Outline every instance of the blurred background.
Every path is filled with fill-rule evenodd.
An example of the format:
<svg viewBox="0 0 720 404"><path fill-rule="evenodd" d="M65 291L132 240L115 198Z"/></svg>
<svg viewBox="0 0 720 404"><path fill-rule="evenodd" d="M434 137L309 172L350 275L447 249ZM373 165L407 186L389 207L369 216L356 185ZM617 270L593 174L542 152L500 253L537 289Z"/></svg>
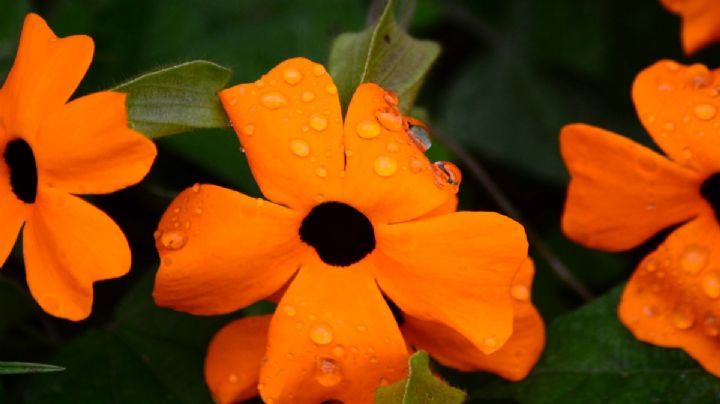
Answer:
<svg viewBox="0 0 720 404"><path fill-rule="evenodd" d="M640 70L663 58L691 62L680 51L679 18L663 9L657 0L508 0L504 1L418 0L408 29L414 37L439 41L444 51L427 79L416 105L425 108L430 126L461 144L487 171L553 253L594 295L600 295L626 280L641 256L660 240L623 254L608 254L577 247L561 234L559 224L568 177L558 153L558 131L565 123L585 122L614 131L649 145L649 137L638 122L630 97L631 81ZM130 276L96 285L94 312L87 321L72 323L46 316L28 296L20 252L17 248L0 273L0 359L57 363L70 368L62 374L0 377L0 403L206 402L210 400L202 378L203 352L212 333L231 318L272 309L265 303L222 318L196 318L153 307L150 294L157 259L152 234L162 212L177 193L197 182L218 184L260 197L234 133L229 130L205 130L159 139L159 157L145 182L115 194L89 198L118 222L133 245L134 261ZM241 1L165 0L0 0L0 82L12 64L24 16L29 10L41 14L60 37L80 33L94 37L97 52L89 72L76 95L107 89L148 70L194 59L208 59L233 69L231 84L252 81L284 59L301 55L325 64L333 38L342 32L363 30L371 4L368 0ZM583 304L583 300L554 275L544 260L536 256L537 269L533 298L547 322ZM466 170L460 193L462 210L500 210L486 190ZM465 167L441 142L435 142L429 154L433 160L451 160ZM710 47L691 58L717 67L720 46ZM451 377L450 381L472 390L478 379Z"/></svg>

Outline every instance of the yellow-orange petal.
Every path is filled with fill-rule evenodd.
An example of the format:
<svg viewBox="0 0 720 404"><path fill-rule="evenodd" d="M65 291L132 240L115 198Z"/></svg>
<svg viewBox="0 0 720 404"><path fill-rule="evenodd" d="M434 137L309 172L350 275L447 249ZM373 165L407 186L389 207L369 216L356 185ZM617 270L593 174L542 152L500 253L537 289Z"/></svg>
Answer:
<svg viewBox="0 0 720 404"><path fill-rule="evenodd" d="M705 203L699 194L701 180L699 175L670 161L647 148L614 133L583 124L572 124L563 128L560 136L562 156L571 175L562 222L563 230L567 236L584 245L598 249L618 251L634 247L664 228L688 219L704 209Z"/></svg>
<svg viewBox="0 0 720 404"><path fill-rule="evenodd" d="M449 199L442 205L429 212L418 218L418 220L454 213L457 211L459 199L458 199L457 195L455 195Z"/></svg>
<svg viewBox="0 0 720 404"><path fill-rule="evenodd" d="M683 48L686 54L689 55L694 53L707 45L720 40L720 4L715 0L661 0L662 3L668 10L681 16L682 20L682 31L681 35Z"/></svg>
<svg viewBox="0 0 720 404"><path fill-rule="evenodd" d="M303 58L285 60L255 83L241 84L219 92L220 98L232 122L244 149L254 176L264 195L271 201L302 211L307 211L319 201L336 199L341 190L341 178L343 171L342 124L341 109L337 93L329 90L335 88L332 79L322 66Z"/></svg>
<svg viewBox="0 0 720 404"><path fill-rule="evenodd" d="M243 318L233 321L221 329L212 339L208 348L205 361L205 378L214 400L217 404L228 404L242 402L258 395L257 388L261 363L266 347L268 330L272 315L262 315Z"/></svg>
<svg viewBox="0 0 720 404"><path fill-rule="evenodd" d="M527 256L527 243L522 226L510 219L495 213L479 212L459 212L423 220L391 225L376 226L377 250L371 257L376 263L376 278L382 290L406 313L421 320L438 322L447 325L466 338L481 351L487 354L498 350L512 334L513 302L509 292L516 273Z"/></svg>
<svg viewBox="0 0 720 404"><path fill-rule="evenodd" d="M372 402L376 387L395 382L406 376L408 353L398 327L371 274L368 259L345 268L331 267L313 259L301 269L283 297L273 317L268 338L267 360L261 369L259 391L265 402L284 403L319 403L328 400L339 400L345 403L361 403Z"/></svg>
<svg viewBox="0 0 720 404"><path fill-rule="evenodd" d="M720 376L720 283L720 230L712 213L708 213L684 225L675 231L652 253L641 262L625 289L618 309L621 320L639 340L661 346L681 348L693 357L707 370L716 376Z"/></svg>
<svg viewBox="0 0 720 404"><path fill-rule="evenodd" d="M95 207L79 198L48 187L40 187L34 207L28 215L23 235L23 251L28 285L33 296L43 310L54 316L76 321L86 318L91 312L93 297L93 282L118 277L127 273L130 269L131 257L130 249L122 231L112 219Z"/></svg>
<svg viewBox="0 0 720 404"><path fill-rule="evenodd" d="M302 219L291 210L264 200L251 198L235 191L211 185L197 185L184 191L176 197L162 217L156 233L156 244L161 260L161 264L157 274L153 296L158 305L196 314L215 314L231 312L249 305L270 295L282 287L297 270L301 261L301 254L309 248L301 242L297 230Z"/></svg>
<svg viewBox="0 0 720 404"><path fill-rule="evenodd" d="M632 88L632 97L640 120L655 141L671 159L682 165L705 174L720 171L720 163L713 151L720 149L720 139L714 135L720 127L720 70L710 70L703 65L697 64L688 66L664 59L645 69L637 75Z"/></svg>
<svg viewBox="0 0 720 404"><path fill-rule="evenodd" d="M37 137L32 143L38 166L40 182L76 194L96 194L112 192L139 182L148 172L157 153L154 143L139 133L128 128L125 104L125 94L107 91L92 94L70 102L48 117L41 127Z"/></svg>
<svg viewBox="0 0 720 404"><path fill-rule="evenodd" d="M530 291L534 269L531 259L527 259L516 276L510 293L514 300L513 333L504 345L494 353L487 355L479 350L465 338L445 325L406 317L402 330L407 342L420 349L426 350L434 358L444 365L463 371L487 371L497 374L506 379L515 381L523 379L530 371L539 358L545 344L545 327L542 319L530 300Z"/></svg>
<svg viewBox="0 0 720 404"><path fill-rule="evenodd" d="M376 84L366 83L358 87L350 103L345 120L344 139L346 159L346 179L344 199L373 220L382 223L406 221L417 218L441 206L456 193L457 188L449 185L441 178L437 177L431 163L420 149L416 146L405 132L402 123L402 118L397 108L387 103L384 90ZM373 127L372 136L367 136L368 127Z"/></svg>
<svg viewBox="0 0 720 404"><path fill-rule="evenodd" d="M94 48L93 42L90 37L82 35L71 36L60 39L55 35L40 16L30 13L25 20L15 61L0 92L0 97L4 98L5 110L0 112L6 131L14 136L20 136L29 141L33 139L41 123L48 115L61 107L70 97L80 82L91 62Z"/></svg>

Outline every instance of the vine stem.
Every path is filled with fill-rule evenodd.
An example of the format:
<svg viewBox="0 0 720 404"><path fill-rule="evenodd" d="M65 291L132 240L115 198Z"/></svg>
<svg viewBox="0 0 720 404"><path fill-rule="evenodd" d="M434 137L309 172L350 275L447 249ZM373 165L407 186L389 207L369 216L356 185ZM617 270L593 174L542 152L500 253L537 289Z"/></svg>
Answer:
<svg viewBox="0 0 720 404"><path fill-rule="evenodd" d="M523 224L531 247L537 252L548 265L554 274L574 292L585 301L591 300L593 295L574 275L552 250L542 239L536 231L523 220L522 216L517 208L495 182L481 163L452 138L439 131L434 131L434 138L442 143L459 159L462 164L487 192L503 212L513 219Z"/></svg>

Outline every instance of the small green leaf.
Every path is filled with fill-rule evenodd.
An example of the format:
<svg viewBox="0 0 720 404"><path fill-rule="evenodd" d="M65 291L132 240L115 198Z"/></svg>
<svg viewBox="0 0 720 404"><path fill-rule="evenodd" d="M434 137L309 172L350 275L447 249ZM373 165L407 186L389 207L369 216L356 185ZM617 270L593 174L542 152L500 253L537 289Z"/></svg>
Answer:
<svg viewBox="0 0 720 404"><path fill-rule="evenodd" d="M199 60L185 63L145 74L118 86L113 90L128 93L127 104L129 120L133 128L152 138L175 134L199 128L216 128L228 126L228 119L217 96L217 92L227 84L231 75L231 70L211 62Z"/></svg>
<svg viewBox="0 0 720 404"><path fill-rule="evenodd" d="M0 375L17 374L37 373L56 372L65 370L65 368L53 365L45 364L22 362L0 362Z"/></svg>
<svg viewBox="0 0 720 404"><path fill-rule="evenodd" d="M329 70L335 81L343 107L347 105L356 87L361 83L372 82L397 93L400 99L400 110L405 113L410 111L427 73L440 52L440 47L436 42L416 40L406 33L396 22L393 15L393 1L389 0L376 24L359 33L345 33L338 36L332 46L329 59Z"/></svg>
<svg viewBox="0 0 720 404"><path fill-rule="evenodd" d="M398 403L407 404L423 403L438 404L455 404L464 402L466 395L463 391L450 386L434 376L431 372L429 366L429 357L425 351L419 351L410 357L409 362L409 373L407 379L390 385L378 388L375 397L376 404L394 404Z"/></svg>

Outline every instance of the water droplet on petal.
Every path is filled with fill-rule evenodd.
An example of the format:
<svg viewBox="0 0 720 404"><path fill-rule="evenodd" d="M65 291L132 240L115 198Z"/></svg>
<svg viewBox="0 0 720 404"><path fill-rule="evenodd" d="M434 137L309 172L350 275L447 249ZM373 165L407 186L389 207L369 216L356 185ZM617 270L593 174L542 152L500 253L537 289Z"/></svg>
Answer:
<svg viewBox="0 0 720 404"><path fill-rule="evenodd" d="M315 373L315 378L318 383L326 387L331 387L336 385L342 381L342 376L339 364L333 358L317 358Z"/></svg>
<svg viewBox="0 0 720 404"><path fill-rule="evenodd" d="M331 352L334 357L339 359L345 356L345 350L343 346L342 345L338 345L334 347Z"/></svg>
<svg viewBox="0 0 720 404"><path fill-rule="evenodd" d="M654 258L648 258L645 263L645 264L644 268L649 272L654 272L657 268L657 260Z"/></svg>
<svg viewBox="0 0 720 404"><path fill-rule="evenodd" d="M391 131L399 131L402 129L403 125L402 115L400 113L396 108L390 108L386 109L378 110L375 114L376 119L382 126Z"/></svg>
<svg viewBox="0 0 720 404"><path fill-rule="evenodd" d="M230 100L230 104L231 106L235 106L237 104L238 100L238 99L234 97Z"/></svg>
<svg viewBox="0 0 720 404"><path fill-rule="evenodd" d="M326 72L325 67L319 64L315 64L312 69L313 74L318 77L324 75Z"/></svg>
<svg viewBox="0 0 720 404"><path fill-rule="evenodd" d="M391 106L397 106L399 102L399 101L398 97L396 93L390 90L388 90L383 94L383 98L386 103Z"/></svg>
<svg viewBox="0 0 720 404"><path fill-rule="evenodd" d="M435 182L438 187L444 187L448 186L452 187L453 191L456 193L461 182L462 176L458 167L449 162L440 161L433 163L432 167L435 178Z"/></svg>
<svg viewBox="0 0 720 404"><path fill-rule="evenodd" d="M285 306L283 310L286 315L290 317L292 317L296 315L297 313L297 311L294 306L287 305L289 306Z"/></svg>
<svg viewBox="0 0 720 404"><path fill-rule="evenodd" d="M491 348L496 346L497 344L497 339L491 336L487 336L489 337L485 337L483 340L484 345Z"/></svg>
<svg viewBox="0 0 720 404"><path fill-rule="evenodd" d="M695 320L695 316L692 310L688 306L680 305L675 308L672 314L671 318L673 325L677 328L681 330L687 330L693 326Z"/></svg>
<svg viewBox="0 0 720 404"><path fill-rule="evenodd" d="M237 375L234 373L232 373L228 375L228 382L233 384L237 383L238 379Z"/></svg>
<svg viewBox="0 0 720 404"><path fill-rule="evenodd" d="M261 88L265 86L265 84L263 80L261 79L259 79L254 82L255 86L259 87Z"/></svg>
<svg viewBox="0 0 720 404"><path fill-rule="evenodd" d="M687 70L688 79L691 85L697 88L702 87L709 85L712 81L712 77L710 72L706 66L701 64L692 64Z"/></svg>
<svg viewBox="0 0 720 404"><path fill-rule="evenodd" d="M191 188L194 193L199 193L201 190L201 185L199 183L195 183Z"/></svg>
<svg viewBox="0 0 720 404"><path fill-rule="evenodd" d="M272 110L281 108L287 106L288 102L286 98L281 94L277 92L270 92L262 95L261 98L261 104L265 107Z"/></svg>
<svg viewBox="0 0 720 404"><path fill-rule="evenodd" d="M392 153L396 153L400 151L400 147L398 143L394 142L389 142L386 146L386 150Z"/></svg>
<svg viewBox="0 0 720 404"><path fill-rule="evenodd" d="M309 126L313 129L317 131L322 131L326 129L328 125L327 119L323 116L320 114L316 113L312 115L311 115L309 119Z"/></svg>
<svg viewBox="0 0 720 404"><path fill-rule="evenodd" d="M203 213L203 209L198 207L194 211L195 214L199 215Z"/></svg>
<svg viewBox="0 0 720 404"><path fill-rule="evenodd" d="M326 91L330 94L332 95L337 94L337 88L334 84L330 84L326 86Z"/></svg>
<svg viewBox="0 0 720 404"><path fill-rule="evenodd" d="M322 323L316 325L312 327L309 333L310 338L315 344L322 345L326 345L332 342L334 336L331 328L328 324Z"/></svg>
<svg viewBox="0 0 720 404"><path fill-rule="evenodd" d="M707 265L708 261L709 252L708 248L695 244L691 244L684 249L680 259L680 266L682 270L692 275L696 275L700 271Z"/></svg>
<svg viewBox="0 0 720 404"><path fill-rule="evenodd" d="M369 120L364 120L359 122L356 126L356 131L359 137L366 139L376 138L381 132L381 127L376 121L367 119Z"/></svg>
<svg viewBox="0 0 720 404"><path fill-rule="evenodd" d="M249 136L253 135L255 130L255 126L252 124L248 124L243 127L243 132L244 134Z"/></svg>
<svg viewBox="0 0 720 404"><path fill-rule="evenodd" d="M525 301L529 299L530 293L528 287L524 285L518 284L517 285L513 285L511 289L511 294L514 299L521 301Z"/></svg>
<svg viewBox="0 0 720 404"><path fill-rule="evenodd" d="M294 154L300 157L307 157L310 153L310 145L306 141L299 139L295 139L290 141L290 148Z"/></svg>
<svg viewBox="0 0 720 404"><path fill-rule="evenodd" d="M674 122L670 121L668 121L663 125L663 129L668 132L670 132L674 131L676 127Z"/></svg>
<svg viewBox="0 0 720 404"><path fill-rule="evenodd" d="M301 95L301 99L302 101L307 103L312 102L315 98L315 94L311 91L304 91Z"/></svg>
<svg viewBox="0 0 720 404"><path fill-rule="evenodd" d="M422 161L415 157L411 157L409 164L410 171L417 174L421 172L423 168L424 165Z"/></svg>
<svg viewBox="0 0 720 404"><path fill-rule="evenodd" d="M374 164L374 170L376 174L383 177L387 177L393 175L397 171L398 163L394 158L386 156L380 156L375 159Z"/></svg>
<svg viewBox="0 0 720 404"><path fill-rule="evenodd" d="M318 177L325 178L327 175L328 174L327 169L326 169L323 167L318 167L315 171L315 173Z"/></svg>
<svg viewBox="0 0 720 404"><path fill-rule="evenodd" d="M290 67L288 68L287 68L282 72L283 78L285 82L291 85L295 85L302 81L303 77L301 73L297 69Z"/></svg>
<svg viewBox="0 0 720 404"><path fill-rule="evenodd" d="M432 145L431 140L430 131L428 127L421 122L414 119L408 120L408 124L409 122L407 133L409 137L412 141L415 146L423 153L427 151Z"/></svg>
<svg viewBox="0 0 720 404"><path fill-rule="evenodd" d="M720 321L715 315L711 314L705 318L703 323L703 327L706 334L713 337L720 335Z"/></svg>
<svg viewBox="0 0 720 404"><path fill-rule="evenodd" d="M702 288L707 297L714 299L720 297L720 273L713 271L705 274L702 278Z"/></svg>
<svg viewBox="0 0 720 404"><path fill-rule="evenodd" d="M717 112L717 108L711 104L707 104L703 103L698 105L694 107L694 113L696 117L702 120L710 120L715 117Z"/></svg>
<svg viewBox="0 0 720 404"><path fill-rule="evenodd" d="M172 230L163 232L160 238L161 244L166 248L172 250L176 250L180 249L185 246L187 240L187 236L185 232L181 230Z"/></svg>

